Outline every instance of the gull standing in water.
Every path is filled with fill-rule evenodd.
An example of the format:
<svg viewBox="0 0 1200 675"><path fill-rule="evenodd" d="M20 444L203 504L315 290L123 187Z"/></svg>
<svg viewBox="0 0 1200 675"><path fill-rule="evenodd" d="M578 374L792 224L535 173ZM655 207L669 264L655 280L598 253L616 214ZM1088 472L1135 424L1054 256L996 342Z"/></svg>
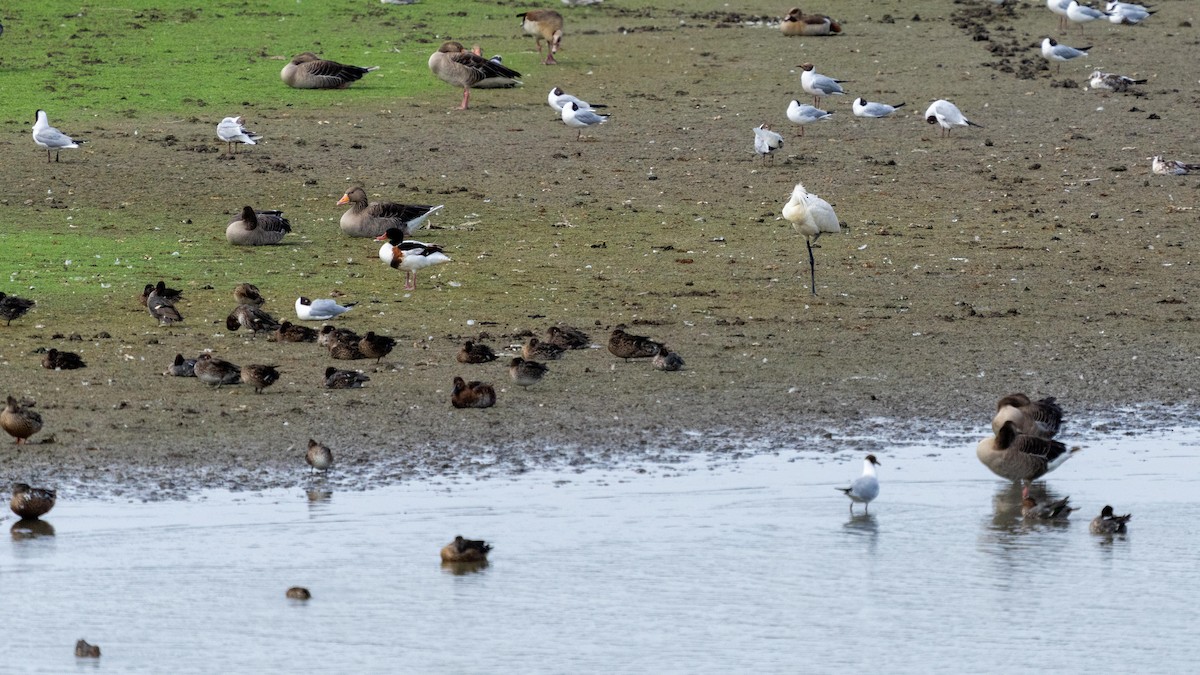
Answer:
<svg viewBox="0 0 1200 675"><path fill-rule="evenodd" d="M844 493L851 501L849 506L852 515L854 503L863 503L865 512L869 512L869 503L878 496L880 489L874 466L881 465L873 454L868 454L864 460L862 475L858 478L847 488L836 488Z"/></svg>
<svg viewBox="0 0 1200 675"><path fill-rule="evenodd" d="M940 135L949 136L950 130L955 126L973 126L979 128L983 127L967 119L955 105L946 100L939 99L931 104L925 112L926 121L930 124L938 124L941 129Z"/></svg>
<svg viewBox="0 0 1200 675"><path fill-rule="evenodd" d="M789 200L782 210L783 217L792 223L793 227L806 237L810 266L811 293L816 296L815 283L815 266L812 246L819 238L822 233L840 233L840 223L831 205L826 200L807 192L803 185L798 183L794 188Z"/></svg>
<svg viewBox="0 0 1200 675"><path fill-rule="evenodd" d="M804 125L817 121L830 118L833 113L828 112L807 104L801 104L796 100L792 100L787 108L786 115L790 121L800 126L801 130L800 135L804 136Z"/></svg>
<svg viewBox="0 0 1200 675"><path fill-rule="evenodd" d="M74 149L79 147L77 143L83 141L76 141L64 134L56 128L49 125L46 112L38 109L32 133L33 139L37 145L47 149L47 161L50 162L50 150L54 151L54 161L59 162L59 150L64 149Z"/></svg>

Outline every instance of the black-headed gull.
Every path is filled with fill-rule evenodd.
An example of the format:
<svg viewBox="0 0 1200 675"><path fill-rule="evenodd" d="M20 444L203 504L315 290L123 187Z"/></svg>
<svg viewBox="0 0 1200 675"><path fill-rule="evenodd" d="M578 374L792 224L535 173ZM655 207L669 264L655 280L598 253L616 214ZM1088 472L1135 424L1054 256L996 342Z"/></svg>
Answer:
<svg viewBox="0 0 1200 675"><path fill-rule="evenodd" d="M839 83L846 83L851 81L835 79L816 72L813 63L805 63L798 66L802 69L801 78L801 88L814 96L814 105L819 107L822 96L844 95L844 90Z"/></svg>
<svg viewBox="0 0 1200 675"><path fill-rule="evenodd" d="M1060 44L1055 40L1051 38L1046 38L1042 41L1041 48L1041 53L1046 60L1057 62L1056 71L1061 69L1061 63L1088 55L1087 50L1092 47L1075 48L1065 45Z"/></svg>
<svg viewBox="0 0 1200 675"><path fill-rule="evenodd" d="M926 110L924 116L928 124L936 124L940 126L942 135L948 136L951 129L956 126L971 126L982 128L982 125L969 121L956 106L947 100L940 99L933 102Z"/></svg>
<svg viewBox="0 0 1200 675"><path fill-rule="evenodd" d="M605 123L609 119L609 115L602 115L595 112L589 108L581 108L578 103L571 102L563 106L561 113L562 121L568 126L573 127L578 129L577 140L581 139L582 131L584 128Z"/></svg>
<svg viewBox="0 0 1200 675"><path fill-rule="evenodd" d="M64 149L71 149L78 148L77 141L64 134L56 128L49 125L46 112L42 110L37 110L32 135L35 144L47 149L47 161L50 162L50 150L54 151L54 161L59 162L59 150Z"/></svg>
<svg viewBox="0 0 1200 675"><path fill-rule="evenodd" d="M1046 0L1047 8L1059 17L1058 23L1059 33L1065 33L1068 21L1067 16L1067 8L1072 0Z"/></svg>
<svg viewBox="0 0 1200 675"><path fill-rule="evenodd" d="M1110 505L1105 505L1102 510L1100 515L1095 518L1090 522L1089 531L1093 534L1103 535L1124 534L1127 530L1126 525L1131 519L1131 514L1119 515L1115 515L1114 508Z"/></svg>
<svg viewBox="0 0 1200 675"><path fill-rule="evenodd" d="M236 154L236 143L255 145L257 140L261 139L261 135L249 130L244 127L244 118L238 116L224 117L217 127L217 136L228 145L227 150L229 154Z"/></svg>
<svg viewBox="0 0 1200 675"><path fill-rule="evenodd" d="M1160 156L1155 156L1151 158L1152 162L1152 169L1153 173L1163 175L1186 175L1192 171L1196 170L1200 170L1200 164L1186 163L1176 160L1165 160Z"/></svg>
<svg viewBox="0 0 1200 675"><path fill-rule="evenodd" d="M786 115L789 120L794 123L801 126L800 136L804 136L804 125L817 121L830 118L833 114L810 105L806 104L801 104L796 100L792 100L787 108Z"/></svg>
<svg viewBox="0 0 1200 675"><path fill-rule="evenodd" d="M850 498L850 510L852 514L854 503L864 503L864 511L869 513L869 503L878 496L880 489L879 482L876 476L875 466L881 465L873 454L868 454L864 460L862 475L853 481L848 488L836 488Z"/></svg>
<svg viewBox="0 0 1200 675"><path fill-rule="evenodd" d="M1128 91L1132 86L1146 83L1148 79L1136 79L1121 75L1112 73L1107 73L1097 70L1091 73L1089 83L1092 89L1105 89L1120 93Z"/></svg>
<svg viewBox="0 0 1200 675"><path fill-rule="evenodd" d="M814 194L808 193L802 184L797 183L782 211L782 215L801 234L805 236L809 256L811 291L816 296L815 283L815 265L812 246L823 233L840 233L840 223L831 205L825 200Z"/></svg>
<svg viewBox="0 0 1200 675"><path fill-rule="evenodd" d="M755 138L754 143L754 150L761 156L765 158L770 156L776 150L782 148L784 144L784 140L782 136L776 132L772 131L768 125L764 123L754 129Z"/></svg>
<svg viewBox="0 0 1200 675"><path fill-rule="evenodd" d="M888 116L895 112L895 110L905 105L903 102L895 105L890 105L877 102L869 102L860 97L853 102L853 115L865 118L880 118Z"/></svg>
<svg viewBox="0 0 1200 675"><path fill-rule="evenodd" d="M1106 15L1102 12L1089 6L1081 5L1075 0L1071 0L1067 7L1067 18L1070 22L1078 24L1083 35L1083 24L1099 19L1106 18Z"/></svg>
<svg viewBox="0 0 1200 675"><path fill-rule="evenodd" d="M1109 21L1114 24L1135 25L1148 18L1153 12L1140 5L1115 2L1108 2L1107 15Z"/></svg>
<svg viewBox="0 0 1200 675"><path fill-rule="evenodd" d="M343 313L350 311L356 303L349 303L345 305L340 305L333 299L310 299L301 295L295 302L295 309L297 316L300 320L313 321L321 321L331 319Z"/></svg>
<svg viewBox="0 0 1200 675"><path fill-rule="evenodd" d="M553 87L547 97L547 102L560 116L564 107L567 103L575 103L582 109L606 108L607 106L603 104L592 104L565 92L560 87Z"/></svg>
<svg viewBox="0 0 1200 675"><path fill-rule="evenodd" d="M415 290L416 271L426 267L447 262L451 260L438 245L411 240L404 240L404 231L398 228L391 228L383 235L376 237L375 241L385 241L379 252L380 259L391 268L404 270L406 274L405 290Z"/></svg>
<svg viewBox="0 0 1200 675"><path fill-rule="evenodd" d="M546 58L541 62L545 65L557 65L553 55L560 49L563 35L563 16L557 11L546 9L528 11L519 15L522 20L522 29L528 35L535 36L535 44L540 55L542 48L542 40L546 41L548 50Z"/></svg>

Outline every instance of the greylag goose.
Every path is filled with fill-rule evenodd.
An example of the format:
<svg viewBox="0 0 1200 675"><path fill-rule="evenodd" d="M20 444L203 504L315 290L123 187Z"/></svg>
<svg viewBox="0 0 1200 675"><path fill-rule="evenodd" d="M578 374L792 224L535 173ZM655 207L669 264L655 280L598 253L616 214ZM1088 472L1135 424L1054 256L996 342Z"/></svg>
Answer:
<svg viewBox="0 0 1200 675"><path fill-rule="evenodd" d="M1006 421L1013 421L1016 429L1019 433L1027 434L1049 439L1054 437L1062 427L1063 412L1053 396L1034 402L1023 393L1014 393L1001 398L997 404L997 411L992 420L993 432L997 434Z"/></svg>
<svg viewBox="0 0 1200 675"><path fill-rule="evenodd" d="M406 238L421 228L426 218L444 207L441 205L408 205L389 202L369 202L367 195L362 188L356 186L346 191L337 204L351 206L340 218L340 227L343 233L355 237L377 237L386 233L389 228L402 229Z"/></svg>
<svg viewBox="0 0 1200 675"><path fill-rule="evenodd" d="M1020 433L1014 420L1006 420L994 436L981 440L977 446L977 458L996 475L1012 481L1025 483L1022 497L1028 497L1029 482L1038 478L1055 469L1080 450L1078 446L1069 449L1061 442L1032 434Z"/></svg>
<svg viewBox="0 0 1200 675"><path fill-rule="evenodd" d="M542 40L546 41L548 50L546 58L541 62L545 65L556 65L554 55L561 47L561 42L563 35L563 16L555 10L542 9L529 11L517 15L522 21L522 27L525 34L535 37L535 44L540 55L542 51Z"/></svg>
<svg viewBox="0 0 1200 675"><path fill-rule="evenodd" d="M435 76L451 85L463 88L463 97L459 109L468 109L471 88L507 88L522 84L518 79L522 74L495 61L484 58L478 54L465 49L461 43L454 41L446 41L429 58L428 67Z"/></svg>
<svg viewBox="0 0 1200 675"><path fill-rule="evenodd" d="M295 55L281 71L281 80L290 87L302 89L329 89L344 88L359 80L367 73L378 69L378 66L364 67L342 64L335 61L322 59L311 51Z"/></svg>
<svg viewBox="0 0 1200 675"><path fill-rule="evenodd" d="M849 488L837 488L850 498L850 510L852 514L854 503L864 503L864 512L869 512L869 503L878 496L880 488L874 466L881 465L873 454L868 454L864 460L862 475L853 481Z"/></svg>
<svg viewBox="0 0 1200 675"><path fill-rule="evenodd" d="M455 537L454 541L441 548L440 555L443 562L485 562L488 554L493 546L481 540L467 540L460 535Z"/></svg>
<svg viewBox="0 0 1200 675"><path fill-rule="evenodd" d="M257 211L250 206L244 206L239 218L229 223L226 230L226 236L229 243L238 246L257 246L278 244L291 229L289 220L282 217L282 211L273 210L267 211Z"/></svg>

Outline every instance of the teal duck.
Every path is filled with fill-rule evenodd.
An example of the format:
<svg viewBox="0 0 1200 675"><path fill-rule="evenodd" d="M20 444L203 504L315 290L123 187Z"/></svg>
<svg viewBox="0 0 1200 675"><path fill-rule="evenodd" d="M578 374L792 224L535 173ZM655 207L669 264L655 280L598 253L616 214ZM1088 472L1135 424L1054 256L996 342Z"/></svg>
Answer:
<svg viewBox="0 0 1200 675"><path fill-rule="evenodd" d="M290 588L285 592L285 596L290 599L303 601L311 599L311 594L309 590L303 587L296 586Z"/></svg>
<svg viewBox="0 0 1200 675"><path fill-rule="evenodd" d="M538 359L551 360L555 360L560 359L565 351L565 349L556 345L546 342L541 341L536 337L530 337L522 348L522 356L528 360Z"/></svg>
<svg viewBox="0 0 1200 675"><path fill-rule="evenodd" d="M456 359L459 363L470 364L476 364L489 362L497 359L497 356L489 346L467 340L457 354Z"/></svg>
<svg viewBox="0 0 1200 675"><path fill-rule="evenodd" d="M316 342L318 338L318 333L316 330L284 320L269 339L270 341L285 342Z"/></svg>
<svg viewBox="0 0 1200 675"><path fill-rule="evenodd" d="M148 297L153 293L173 304L182 299L182 291L180 290L167 287L164 281L160 280L157 284L146 284L141 295L139 297L139 303L143 306L147 306Z"/></svg>
<svg viewBox="0 0 1200 675"><path fill-rule="evenodd" d="M42 488L36 488L24 483L13 483L12 488L12 494L10 502L10 508L20 519L37 519L49 512L54 506L56 502L56 491Z"/></svg>
<svg viewBox="0 0 1200 675"><path fill-rule="evenodd" d="M238 283L234 289L234 297L238 304L243 305L252 305L259 306L264 305L265 301L256 285L249 283Z"/></svg>
<svg viewBox="0 0 1200 675"><path fill-rule="evenodd" d="M305 457L306 463L311 467L313 472L319 471L326 472L330 469L334 460L331 449L313 439L309 439L308 446Z"/></svg>
<svg viewBox="0 0 1200 675"><path fill-rule="evenodd" d="M677 353L670 351L668 347L664 344L659 344L658 353L654 356L652 364L655 369L662 371L678 371L682 369L685 364L683 359Z"/></svg>
<svg viewBox="0 0 1200 675"><path fill-rule="evenodd" d="M460 377L453 378L453 387L451 399L452 405L456 408L490 408L496 403L496 394L494 389L491 385L477 381L466 382Z"/></svg>
<svg viewBox="0 0 1200 675"><path fill-rule="evenodd" d="M89 644L85 639L79 639L75 646L75 656L78 658L99 658L101 655L101 651L99 645Z"/></svg>
<svg viewBox="0 0 1200 675"><path fill-rule="evenodd" d="M623 329L617 328L612 331L607 347L613 355L627 360L631 358L650 358L657 354L661 345L650 338L626 333Z"/></svg>
<svg viewBox="0 0 1200 675"><path fill-rule="evenodd" d="M42 364L45 369L56 370L67 370L85 368L86 364L78 354L72 352L60 351L51 347L45 354L43 358Z"/></svg>
<svg viewBox="0 0 1200 675"><path fill-rule="evenodd" d="M256 305L248 304L239 304L226 319L226 328L231 331L236 331L240 327L247 328L254 333L265 332L272 332L278 329L281 324L268 313Z"/></svg>
<svg viewBox="0 0 1200 675"><path fill-rule="evenodd" d="M239 384L241 380L241 368L235 364L212 356L206 353L199 356L194 367L195 376L205 383L217 388L224 384Z"/></svg>
<svg viewBox="0 0 1200 675"><path fill-rule="evenodd" d="M566 350L577 349L587 349L590 345L590 337L585 333L574 327L563 324L562 325L550 326L547 330L547 342Z"/></svg>
<svg viewBox="0 0 1200 675"><path fill-rule="evenodd" d="M243 382L251 385L256 393L260 394L268 387L275 383L280 377L280 373L275 366L271 365L252 364L241 367L240 371L240 375Z"/></svg>
<svg viewBox="0 0 1200 675"><path fill-rule="evenodd" d="M366 335L361 338L358 344L359 351L367 358L376 358L377 363L394 349L396 343L395 339L387 336L377 335L373 331L369 331Z"/></svg>
<svg viewBox="0 0 1200 675"><path fill-rule="evenodd" d="M146 304L149 314L158 321L160 325L171 325L175 323L183 321L183 317L166 295L159 295L156 289L148 295Z"/></svg>
<svg viewBox="0 0 1200 675"><path fill-rule="evenodd" d="M468 540L459 535L453 541L442 548L440 554L442 562L479 562L486 561L488 554L493 547L484 540Z"/></svg>
<svg viewBox="0 0 1200 675"><path fill-rule="evenodd" d="M167 376L186 377L195 377L195 371L196 359L185 359L182 354L177 354L172 364L162 373Z"/></svg>
<svg viewBox="0 0 1200 675"><path fill-rule="evenodd" d="M17 444L27 443L27 439L40 431L43 425L43 421L40 414L30 409L34 404L30 402L18 402L13 396L8 396L5 408L0 413L0 427L7 433L15 438Z"/></svg>
<svg viewBox="0 0 1200 675"><path fill-rule="evenodd" d="M1092 520L1089 526L1090 533L1103 535L1124 534L1127 530L1126 525L1131 519L1131 514L1120 515L1120 516L1114 514L1114 509L1110 504L1103 507L1101 514Z"/></svg>
<svg viewBox="0 0 1200 675"><path fill-rule="evenodd" d="M1063 521L1067 520L1071 512L1078 509L1069 505L1069 497L1054 501L1048 504L1040 504L1030 496L1022 499L1022 515L1027 520L1056 520Z"/></svg>
<svg viewBox="0 0 1200 675"><path fill-rule="evenodd" d="M549 370L546 365L536 361L531 360L527 360L521 357L516 357L511 360L509 367L509 372L511 380L517 385L523 387L528 387L540 381Z"/></svg>
<svg viewBox="0 0 1200 675"><path fill-rule="evenodd" d="M325 388L336 389L362 388L365 382L371 381L368 376L360 372L348 370L342 370L332 367L328 367L325 372L324 384Z"/></svg>

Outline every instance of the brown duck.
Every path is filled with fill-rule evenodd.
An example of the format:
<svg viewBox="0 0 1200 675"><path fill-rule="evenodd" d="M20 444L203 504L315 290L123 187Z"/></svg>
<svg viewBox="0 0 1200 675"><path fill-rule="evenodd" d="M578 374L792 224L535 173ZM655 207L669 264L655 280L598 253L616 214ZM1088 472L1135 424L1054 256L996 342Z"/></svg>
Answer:
<svg viewBox="0 0 1200 675"><path fill-rule="evenodd" d="M535 337L530 337L522 348L522 354L525 359L530 360L536 359L555 360L560 359L566 349L550 343L542 341Z"/></svg>
<svg viewBox="0 0 1200 675"><path fill-rule="evenodd" d="M497 356L489 346L467 340L457 354L456 359L459 363L470 364L476 364L489 362L497 359Z"/></svg>
<svg viewBox="0 0 1200 675"><path fill-rule="evenodd" d="M305 457L306 463L312 468L312 472L320 471L325 472L329 470L334 460L331 449L313 439L309 439L308 446Z"/></svg>
<svg viewBox="0 0 1200 675"><path fill-rule="evenodd" d="M653 359L652 364L655 369L668 372L681 370L685 364L681 356L674 352L670 351L668 347L664 344L659 344L658 352Z"/></svg>
<svg viewBox="0 0 1200 675"><path fill-rule="evenodd" d="M1095 518L1090 522L1089 529L1091 533L1104 535L1123 534L1127 531L1126 525L1131 519L1131 514L1119 515L1115 515L1113 507L1109 505L1104 506L1100 515Z"/></svg>
<svg viewBox="0 0 1200 675"><path fill-rule="evenodd" d="M256 285L249 283L238 283L235 287L233 292L235 299L239 305L249 305L260 306L264 304L265 300Z"/></svg>
<svg viewBox="0 0 1200 675"><path fill-rule="evenodd" d="M250 304L239 304L226 319L226 328L231 331L237 331L241 326L251 330L255 333L262 332L275 331L282 325L268 313L257 306Z"/></svg>
<svg viewBox="0 0 1200 675"><path fill-rule="evenodd" d="M239 218L229 223L226 230L226 235L228 242L236 246L258 246L278 244L287 233L291 232L290 222L282 216L283 212L275 210L257 211L250 206L244 206Z"/></svg>
<svg viewBox="0 0 1200 675"><path fill-rule="evenodd" d="M183 318L167 295L159 295L156 289L148 295L146 304L149 314L158 321L160 325L172 325L173 323L182 322Z"/></svg>
<svg viewBox="0 0 1200 675"><path fill-rule="evenodd" d="M146 284L141 295L139 297L139 301L142 306L147 306L148 297L153 293L173 304L182 299L182 291L180 290L167 287L164 281L160 280L157 284Z"/></svg>
<svg viewBox="0 0 1200 675"><path fill-rule="evenodd" d="M396 343L395 339L387 336L377 335L373 331L369 331L366 335L361 338L358 344L359 351L367 358L376 358L377 363L394 349Z"/></svg>
<svg viewBox="0 0 1200 675"><path fill-rule="evenodd" d="M283 68L280 75L283 82L292 88L309 89L345 88L359 80L367 73L378 69L378 66L364 67L342 64L335 61L322 59L311 51L295 55Z"/></svg>
<svg viewBox="0 0 1200 675"><path fill-rule="evenodd" d="M75 656L78 658L100 658L101 652L99 645L91 644L83 639L79 639L76 644L75 649Z"/></svg>
<svg viewBox="0 0 1200 675"><path fill-rule="evenodd" d="M279 342L316 342L318 338L318 331L304 326L293 324L285 319L279 326L273 335L270 339Z"/></svg>
<svg viewBox="0 0 1200 675"><path fill-rule="evenodd" d="M52 370L65 370L85 368L86 364L78 354L71 352L60 351L53 348L47 351L43 358L42 364L44 368Z"/></svg>
<svg viewBox="0 0 1200 675"><path fill-rule="evenodd" d="M195 377L195 369L196 359L185 359L182 354L177 354L172 363L164 372L163 374L167 376L186 377Z"/></svg>
<svg viewBox="0 0 1200 675"><path fill-rule="evenodd" d="M476 381L466 382L460 377L454 377L451 403L456 408L485 408L492 407L496 401L496 394L494 388L489 384Z"/></svg>
<svg viewBox="0 0 1200 675"><path fill-rule="evenodd" d="M336 204L351 206L340 218L340 227L343 233L355 237L369 237L373 238L383 235L392 227L402 230L405 238L411 237L413 233L421 228L426 218L444 207L441 205L434 206L424 205L408 205L389 202L369 202L366 192L360 187L351 187Z"/></svg>
<svg viewBox="0 0 1200 675"><path fill-rule="evenodd" d="M10 502L10 507L14 514L23 519L36 519L48 513L56 503L56 491L42 488L34 488L24 483L13 483L12 488L12 494Z"/></svg>
<svg viewBox="0 0 1200 675"><path fill-rule="evenodd" d="M549 370L546 365L536 361L531 360L527 360L521 357L515 357L510 361L509 370L510 378L517 386L527 387L539 382Z"/></svg>
<svg viewBox="0 0 1200 675"><path fill-rule="evenodd" d="M336 389L362 388L365 382L367 382L371 379L366 375L357 371L343 370L332 367L328 367L325 372L324 384L325 388Z"/></svg>
<svg viewBox="0 0 1200 675"><path fill-rule="evenodd" d="M647 358L655 356L659 351L661 344L647 337L629 334L619 328L612 331L607 347L613 355L627 360L631 358Z"/></svg>
<svg viewBox="0 0 1200 675"><path fill-rule="evenodd" d="M25 444L28 438L40 431L44 423L40 414L30 409L34 404L30 402L18 402L13 396L8 396L5 408L0 413L0 426L5 432L14 437L17 444Z"/></svg>
<svg viewBox="0 0 1200 675"><path fill-rule="evenodd" d="M11 325L11 321L20 317L27 313L30 309L36 305L35 301L7 295L0 291L0 318L6 319L6 325Z"/></svg>
<svg viewBox="0 0 1200 675"><path fill-rule="evenodd" d="M206 353L199 356L194 367L195 376L205 383L217 388L224 384L239 384L241 380L241 368L235 364L212 356Z"/></svg>
<svg viewBox="0 0 1200 675"><path fill-rule="evenodd" d="M442 548L440 552L442 562L485 562L488 554L493 547L483 540L468 540L459 535L453 541Z"/></svg>
<svg viewBox="0 0 1200 675"><path fill-rule="evenodd" d="M587 349L590 345L590 338L587 334L576 328L568 325L560 325L558 326L550 326L547 330L547 342L563 349Z"/></svg>
<svg viewBox="0 0 1200 675"><path fill-rule="evenodd" d="M276 382L280 377L280 373L275 366L271 365L251 364L242 367L240 371L241 380L253 387L256 393L261 394L263 390Z"/></svg>

